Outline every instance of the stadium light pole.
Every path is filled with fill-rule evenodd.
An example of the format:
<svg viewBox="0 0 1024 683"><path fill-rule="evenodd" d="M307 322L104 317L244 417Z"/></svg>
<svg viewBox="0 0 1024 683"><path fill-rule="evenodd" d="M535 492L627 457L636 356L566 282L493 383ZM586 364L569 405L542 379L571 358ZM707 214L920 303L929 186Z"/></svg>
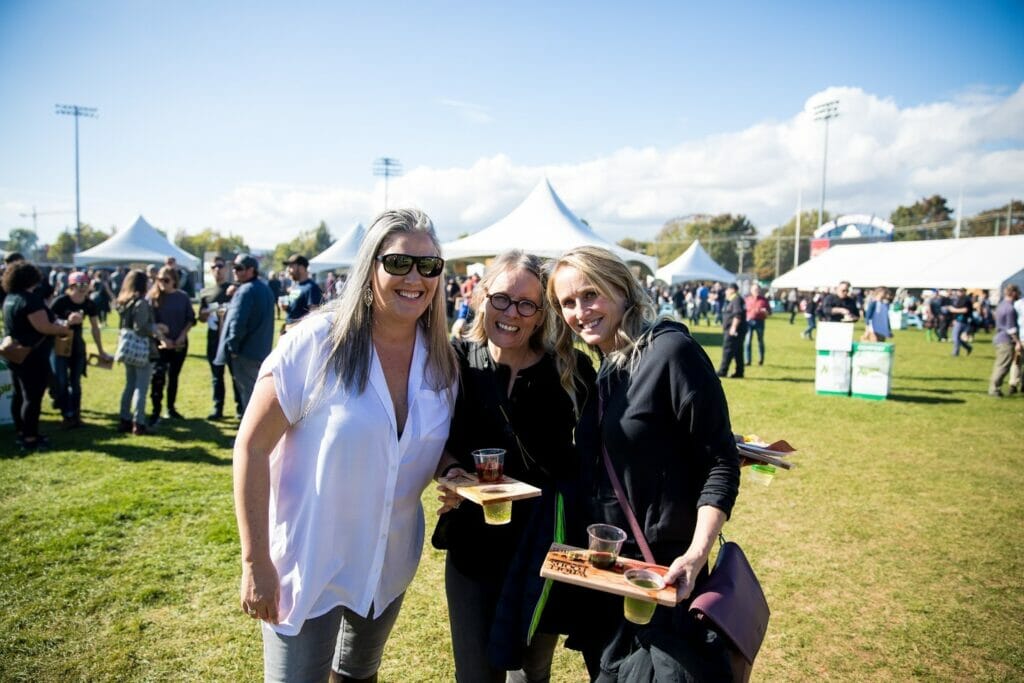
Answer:
<svg viewBox="0 0 1024 683"><path fill-rule="evenodd" d="M839 115L838 108L839 100L833 100L814 107L814 118L816 121L823 120L825 124L824 127L824 143L821 190L818 220L818 229L822 227L825 198L827 159L828 141L829 121Z"/></svg>
<svg viewBox="0 0 1024 683"><path fill-rule="evenodd" d="M387 157L382 157L375 160L373 168L373 175L379 177L384 177L385 187L384 210L387 211L388 201L388 188L389 178L401 176L402 172L401 162L396 159Z"/></svg>
<svg viewBox="0 0 1024 683"><path fill-rule="evenodd" d="M57 104L55 106L57 115L69 115L74 117L75 145L75 182L76 204L76 230L75 234L76 244L76 251L81 251L81 231L80 208L79 159L79 147L78 118L85 117L97 118L97 109L90 107L84 107L77 105L67 105Z"/></svg>

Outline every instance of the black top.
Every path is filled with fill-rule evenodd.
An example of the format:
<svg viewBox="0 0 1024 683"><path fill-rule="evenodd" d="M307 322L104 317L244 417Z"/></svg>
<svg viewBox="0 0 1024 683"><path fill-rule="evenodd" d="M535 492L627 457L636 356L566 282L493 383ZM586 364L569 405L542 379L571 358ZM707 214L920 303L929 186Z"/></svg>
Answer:
<svg viewBox="0 0 1024 683"><path fill-rule="evenodd" d="M603 398L604 416L599 422L598 400L589 400L577 430L577 443L581 453L585 485L590 487L590 521L610 523L627 531L629 536L622 554L639 558L640 554L609 479L602 459L602 440L657 562L667 565L690 545L696 525L698 507L710 505L730 514L739 488L739 460L725 396L709 357L681 323L658 322L633 371L616 370L603 371L597 385Z"/></svg>
<svg viewBox="0 0 1024 683"><path fill-rule="evenodd" d="M48 351L52 343L49 337L38 332L30 323L29 316L40 310L46 311L47 317L51 323L55 320L54 314L46 305L43 297L37 287L34 291L9 293L5 299L3 308L5 333L12 336L17 342L25 346L34 346L39 343L37 351L42 350Z"/></svg>
<svg viewBox="0 0 1024 683"><path fill-rule="evenodd" d="M75 303L69 295L62 295L52 302L51 309L58 319L66 319L74 312L78 311L82 313L83 320L81 324L69 326L73 333L72 354L77 356L85 353L85 344L83 332L83 326L86 320L98 316L98 308L95 302L86 297L81 303Z"/></svg>
<svg viewBox="0 0 1024 683"><path fill-rule="evenodd" d="M199 309L202 310L209 307L213 303L220 305L229 303L230 299L227 293L230 283L224 282L219 284L214 284L202 290L199 299ZM208 331L208 337L216 338L219 334L218 324L220 320L215 314L211 313L207 319Z"/></svg>
<svg viewBox="0 0 1024 683"><path fill-rule="evenodd" d="M731 329L733 319L739 319L739 324L737 328L738 333L743 333L746 328L746 311L744 301L742 297L737 294L724 304L722 318L723 329L727 332Z"/></svg>
<svg viewBox="0 0 1024 683"><path fill-rule="evenodd" d="M562 387L553 357L545 354L539 362L520 371L509 397L507 391L511 369L494 361L485 344L461 340L454 344L460 367L460 387L446 449L469 472L475 471L471 452L481 448L502 448L506 450L504 471L506 475L546 490L552 490L559 479L572 477L578 469L572 441L576 418L571 400ZM435 547L448 549L452 560L460 571L471 576L490 574L503 575L540 498L514 501L510 524L498 526L485 525L482 506L467 503L445 514L433 539ZM587 386L592 387L595 373L589 359L577 351L577 364ZM577 400L582 404L587 389L579 387Z"/></svg>
<svg viewBox="0 0 1024 683"><path fill-rule="evenodd" d="M854 318L859 318L859 308L856 301L852 296L840 297L838 295L830 293L824 299L821 306L823 317L832 322L842 322L844 315L841 313L832 314L832 308L837 307L846 308Z"/></svg>

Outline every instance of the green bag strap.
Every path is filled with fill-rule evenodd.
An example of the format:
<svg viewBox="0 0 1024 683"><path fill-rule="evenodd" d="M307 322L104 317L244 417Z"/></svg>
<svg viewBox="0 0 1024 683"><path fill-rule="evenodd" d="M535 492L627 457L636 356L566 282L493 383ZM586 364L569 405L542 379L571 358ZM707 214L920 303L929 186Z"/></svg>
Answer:
<svg viewBox="0 0 1024 683"><path fill-rule="evenodd" d="M534 634L539 625L552 585L552 579L546 579L539 599L533 613L530 626L527 637L527 646L531 643ZM564 544L565 538L564 503L562 493L556 494L556 509L554 535L554 543Z"/></svg>

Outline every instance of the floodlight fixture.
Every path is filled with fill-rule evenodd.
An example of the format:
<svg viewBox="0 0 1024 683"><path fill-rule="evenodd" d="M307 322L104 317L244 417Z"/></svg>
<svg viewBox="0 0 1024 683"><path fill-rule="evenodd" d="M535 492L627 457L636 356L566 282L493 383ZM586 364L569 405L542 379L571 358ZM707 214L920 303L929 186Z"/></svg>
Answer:
<svg viewBox="0 0 1024 683"><path fill-rule="evenodd" d="M400 161L394 158L386 157L382 157L374 160L373 171L374 176L380 177L384 177L385 186L384 209L386 212L388 203L388 186L390 177L397 177L402 175L402 166Z"/></svg>

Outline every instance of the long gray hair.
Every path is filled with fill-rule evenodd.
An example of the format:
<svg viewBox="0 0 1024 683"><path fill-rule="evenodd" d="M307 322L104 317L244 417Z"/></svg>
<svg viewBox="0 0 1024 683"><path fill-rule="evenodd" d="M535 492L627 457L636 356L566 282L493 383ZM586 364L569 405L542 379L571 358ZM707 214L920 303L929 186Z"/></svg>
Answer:
<svg viewBox="0 0 1024 683"><path fill-rule="evenodd" d="M423 234L429 237L438 255L441 250L432 222L426 214L416 209L386 210L375 219L362 242L341 296L322 308L321 313L334 315L328 339L330 352L313 395L318 394L325 387L328 370L333 369L336 376L346 388L364 391L369 380L372 346L373 308L364 302L365 291L371 287L377 258L384 245L399 234ZM428 310L419 318L419 325L427 338L428 351L426 376L434 390L451 389L458 378L457 360L448 341L444 289L439 282Z"/></svg>
<svg viewBox="0 0 1024 683"><path fill-rule="evenodd" d="M623 261L611 251L597 246L581 246L570 250L555 260L552 266L547 291L549 304L562 322L555 336L555 352L573 347L573 332L561 316L561 306L555 293L553 283L559 267L572 267L579 271L604 298L623 300L624 313L616 333L616 349L606 357L608 362L602 370L620 369L629 365L631 369L639 359L640 349L645 336L649 335L657 318L654 306L649 296Z"/></svg>

